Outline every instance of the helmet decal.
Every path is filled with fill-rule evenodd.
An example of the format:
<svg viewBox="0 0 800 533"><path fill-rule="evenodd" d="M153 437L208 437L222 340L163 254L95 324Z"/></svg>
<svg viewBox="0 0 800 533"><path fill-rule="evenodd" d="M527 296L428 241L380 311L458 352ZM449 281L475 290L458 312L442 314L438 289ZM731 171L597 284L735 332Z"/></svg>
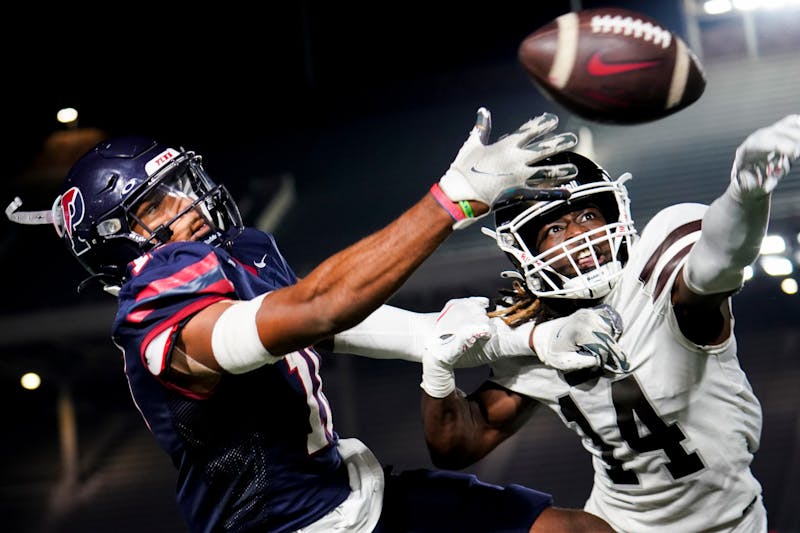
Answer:
<svg viewBox="0 0 800 533"><path fill-rule="evenodd" d="M146 163L145 168L145 172L148 176L152 176L164 166L174 159L174 158L180 154L172 148L168 148Z"/></svg>
<svg viewBox="0 0 800 533"><path fill-rule="evenodd" d="M80 189L76 187L71 187L62 196L60 200L63 223L63 230L65 235L70 242L72 248L75 255L79 255L85 252L90 248L90 244L86 240L76 236L75 233L76 228L82 223L85 215L85 203Z"/></svg>

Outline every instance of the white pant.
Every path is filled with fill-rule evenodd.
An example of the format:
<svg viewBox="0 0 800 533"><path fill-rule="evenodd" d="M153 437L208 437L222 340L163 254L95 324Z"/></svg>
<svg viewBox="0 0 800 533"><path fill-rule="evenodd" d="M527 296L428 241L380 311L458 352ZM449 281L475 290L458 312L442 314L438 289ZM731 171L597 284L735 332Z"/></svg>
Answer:
<svg viewBox="0 0 800 533"><path fill-rule="evenodd" d="M300 529L295 533L329 533L333 531L344 531L355 533L372 533L381 515L385 482L382 468L375 456L360 440L354 439L339 439L338 450L347 467L351 492L347 499L327 514L312 524Z"/></svg>

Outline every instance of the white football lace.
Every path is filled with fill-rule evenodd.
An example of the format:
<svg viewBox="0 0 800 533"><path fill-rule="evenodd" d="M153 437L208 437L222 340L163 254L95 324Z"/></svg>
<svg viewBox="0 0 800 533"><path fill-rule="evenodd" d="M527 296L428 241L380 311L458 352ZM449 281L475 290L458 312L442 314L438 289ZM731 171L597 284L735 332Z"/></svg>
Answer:
<svg viewBox="0 0 800 533"><path fill-rule="evenodd" d="M635 38L643 38L644 41L651 41L656 45L660 44L662 48L666 49L670 46L672 38L671 32L649 22L645 22L640 19L635 19L628 17L604 15L605 16L593 16L591 20L592 33L607 33L612 32L618 34L631 35Z"/></svg>

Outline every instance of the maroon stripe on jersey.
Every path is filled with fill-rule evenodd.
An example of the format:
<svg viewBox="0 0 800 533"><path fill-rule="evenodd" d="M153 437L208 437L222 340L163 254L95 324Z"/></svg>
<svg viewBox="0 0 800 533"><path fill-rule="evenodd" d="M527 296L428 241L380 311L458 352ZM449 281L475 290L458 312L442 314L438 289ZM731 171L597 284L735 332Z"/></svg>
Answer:
<svg viewBox="0 0 800 533"><path fill-rule="evenodd" d="M226 298L221 294L232 293L233 289L230 281L226 279L222 279L204 287L197 293L210 293L213 295L201 301L206 302L210 297L215 302ZM137 305L126 317L127 320L134 323L139 323L144 321L150 313L159 308L160 304L156 301L149 301ZM187 306L183 309L195 309L196 301L191 306Z"/></svg>
<svg viewBox="0 0 800 533"><path fill-rule="evenodd" d="M668 280L677 266L684 256L686 256L695 243L690 243L678 252L665 266L659 276L656 284L656 288L653 296L653 300L656 300L664 288Z"/></svg>
<svg viewBox="0 0 800 533"><path fill-rule="evenodd" d="M214 253L210 252L207 256L183 269L168 277L157 280L151 283L137 295L136 301L140 301L186 284L219 267L218 259Z"/></svg>
<svg viewBox="0 0 800 533"><path fill-rule="evenodd" d="M235 257L230 256L236 263L255 276L258 277L258 271L254 266L246 264Z"/></svg>
<svg viewBox="0 0 800 533"><path fill-rule="evenodd" d="M653 253L640 274L639 279L646 284L650 279L659 260L668 248L681 238L689 234L701 230L701 220L698 219L687 223L680 226L671 232Z"/></svg>

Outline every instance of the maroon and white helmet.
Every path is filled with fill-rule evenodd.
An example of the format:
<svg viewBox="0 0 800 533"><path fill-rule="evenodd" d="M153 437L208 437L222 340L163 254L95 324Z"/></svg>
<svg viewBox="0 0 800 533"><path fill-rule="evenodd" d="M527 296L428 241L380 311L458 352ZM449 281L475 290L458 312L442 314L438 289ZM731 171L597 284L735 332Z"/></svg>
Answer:
<svg viewBox="0 0 800 533"><path fill-rule="evenodd" d="M613 181L604 169L589 159L579 154L567 151L555 155L539 163L541 165L575 165L578 173L573 180L564 185L572 194L565 200L519 202L495 211L495 231L485 228L483 232L493 238L516 267L516 272L504 273L504 275L521 279L532 293L539 297L551 298L594 299L603 297L610 291L621 274L637 232L631 217L628 193L624 183L632 176L627 172ZM576 236L545 250L536 249L537 235L542 226L555 215L581 207L591 203L599 209L606 221L605 225ZM551 265L565 263L570 264L570 272L557 272ZM598 252L598 247L608 243L610 258ZM593 266L586 268L586 257L592 258ZM581 260L585 267L578 267Z"/></svg>

